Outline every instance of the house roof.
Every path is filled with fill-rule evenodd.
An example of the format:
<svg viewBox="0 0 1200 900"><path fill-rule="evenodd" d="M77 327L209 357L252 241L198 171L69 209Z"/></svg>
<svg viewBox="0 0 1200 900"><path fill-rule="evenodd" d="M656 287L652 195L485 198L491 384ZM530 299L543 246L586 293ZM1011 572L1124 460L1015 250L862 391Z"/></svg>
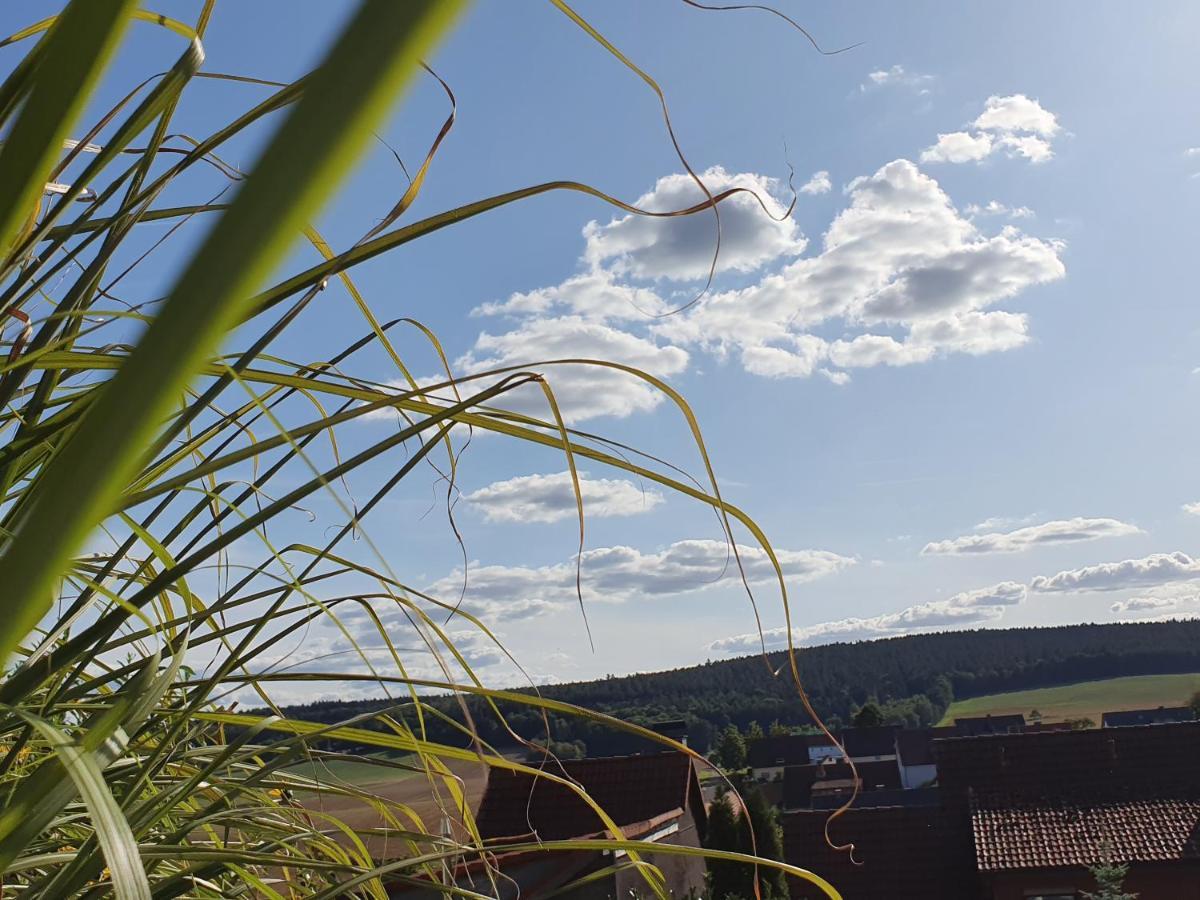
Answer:
<svg viewBox="0 0 1200 900"><path fill-rule="evenodd" d="M702 836L706 819L698 781L690 757L676 751L655 754L552 762L545 767L547 774L572 779L620 826L631 826L679 815L690 808ZM541 840L567 839L604 832L605 827L598 815L580 797L564 785L524 773L492 769L476 818L476 825L483 839L514 837L535 832Z"/></svg>
<svg viewBox="0 0 1200 900"><path fill-rule="evenodd" d="M1140 725L1161 724L1192 721L1196 717L1190 707L1165 707L1161 706L1156 709L1147 709L1107 712L1102 714L1102 726L1107 727L1119 727Z"/></svg>
<svg viewBox="0 0 1200 900"><path fill-rule="evenodd" d="M936 740L934 745L940 784L947 795L966 798L969 788L990 808L1000 803L1015 805L1053 801L1093 803L1155 799L1200 799L1200 721L1179 724L996 735Z"/></svg>
<svg viewBox="0 0 1200 900"><path fill-rule="evenodd" d="M894 726L880 726L868 728L850 728L843 730L839 736L847 755L853 758L871 756L896 755L895 738L898 728Z"/></svg>
<svg viewBox="0 0 1200 900"><path fill-rule="evenodd" d="M978 869L982 871L1091 865L1101 861L1105 846L1119 862L1158 862L1200 858L1200 800L1158 799L1093 804L1043 803L1038 805L986 807L976 800L971 814Z"/></svg>
<svg viewBox="0 0 1200 900"><path fill-rule="evenodd" d="M784 769L783 795L785 808L809 807L815 786L844 781L849 786L852 775L850 766L844 762L790 766ZM859 762L854 766L862 783L862 791L896 788L901 786L898 766L893 760Z"/></svg>
<svg viewBox="0 0 1200 900"><path fill-rule="evenodd" d="M932 741L934 736L934 729L913 729L900 731L896 737L897 754L900 762L906 766L934 765Z"/></svg>
<svg viewBox="0 0 1200 900"><path fill-rule="evenodd" d="M771 768L783 765L807 764L809 760L809 747L829 745L829 740L823 735L788 735L766 736L749 741L747 747L747 763L753 768Z"/></svg>
<svg viewBox="0 0 1200 900"><path fill-rule="evenodd" d="M1023 714L1011 714L1007 715L990 715L979 717L961 717L954 720L955 728L960 736L970 736L986 734L998 734L1018 732L1024 729L1026 724Z"/></svg>
<svg viewBox="0 0 1200 900"><path fill-rule="evenodd" d="M851 810L829 822L829 810L788 812L783 815L785 861L817 873L836 886L845 898L877 898L920 897L929 900L958 900L969 895L975 877L969 849L963 841L956 840L953 828L937 805L914 807L889 807ZM822 892L789 878L792 900L816 900L825 896ZM855 843L853 860L847 851L830 848L824 835L827 821L831 840L836 844Z"/></svg>

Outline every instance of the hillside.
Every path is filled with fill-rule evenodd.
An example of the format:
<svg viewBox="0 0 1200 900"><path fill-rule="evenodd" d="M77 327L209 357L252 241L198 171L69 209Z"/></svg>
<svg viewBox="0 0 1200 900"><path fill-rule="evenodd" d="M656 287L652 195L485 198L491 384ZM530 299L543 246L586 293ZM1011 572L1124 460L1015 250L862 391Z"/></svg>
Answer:
<svg viewBox="0 0 1200 900"><path fill-rule="evenodd" d="M879 699L890 721L912 725L938 722L953 700L1116 677L1200 672L1200 620L959 631L808 648L799 652L798 665L815 709L828 721L846 720L867 699ZM731 722L744 729L754 720L764 728L776 720L786 725L810 724L788 680L770 674L784 663L784 653L773 653L765 663L761 656L741 657L666 671L542 687L541 694L645 724L678 717L687 720L692 744L705 750L717 731ZM581 741L591 753L624 752L630 739L582 720L552 717L552 737L558 741ZM296 716L329 723L386 707L387 701L322 701L293 709ZM481 737L503 747L513 743L502 724L480 703L468 703ZM507 723L529 739L545 734L540 715L526 708L504 708ZM450 716L461 717L456 704L434 700ZM461 737L447 726L438 739L461 742Z"/></svg>
<svg viewBox="0 0 1200 900"><path fill-rule="evenodd" d="M1037 709L1045 722L1056 722L1087 717L1099 724L1103 712L1186 705L1190 697L1200 689L1200 674L1171 674L1167 675L1145 675L1099 680L1047 688L993 694L954 702L947 711L941 724L951 724L955 717L1021 713L1027 715Z"/></svg>

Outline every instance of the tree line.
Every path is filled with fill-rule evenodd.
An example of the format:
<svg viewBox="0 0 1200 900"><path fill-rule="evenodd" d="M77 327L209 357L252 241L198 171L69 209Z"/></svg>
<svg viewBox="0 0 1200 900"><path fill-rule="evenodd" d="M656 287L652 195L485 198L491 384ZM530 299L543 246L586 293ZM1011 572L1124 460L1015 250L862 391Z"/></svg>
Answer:
<svg viewBox="0 0 1200 900"><path fill-rule="evenodd" d="M848 722L869 701L876 704L885 722L913 727L937 722L953 699L1114 677L1200 671L1200 620L1145 623L1090 624L1041 628L985 629L906 636L865 642L833 644L798 650L798 668L813 706L834 728ZM691 747L706 753L729 724L746 733L754 721L762 727L796 729L813 725L786 673L772 674L786 662L783 652L718 661L673 670L541 687L540 694L647 726L665 720L685 720ZM511 703L501 705L502 721L478 698L465 699L478 737L503 750L519 745L509 729L529 741L549 742L557 753L603 755L633 752L649 747L646 742L583 718L551 715L549 736L540 710ZM394 701L374 700L342 701L324 700L288 709L289 714L312 721L332 723L393 706ZM425 718L431 739L463 745L464 732L443 720ZM422 699L458 723L464 721L459 699L429 696ZM412 714L404 706L395 706L392 714L404 719Z"/></svg>

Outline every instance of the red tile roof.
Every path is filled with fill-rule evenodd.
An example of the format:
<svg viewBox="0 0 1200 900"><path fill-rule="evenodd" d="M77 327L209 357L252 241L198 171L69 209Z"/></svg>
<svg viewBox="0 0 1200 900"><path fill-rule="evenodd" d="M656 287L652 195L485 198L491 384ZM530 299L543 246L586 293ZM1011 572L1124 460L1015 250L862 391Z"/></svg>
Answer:
<svg viewBox="0 0 1200 900"><path fill-rule="evenodd" d="M1042 803L1036 806L985 808L976 803L972 819L978 869L982 871L1091 865L1101 861L1104 846L1108 845L1114 858L1123 863L1171 861L1200 858L1200 801L1163 799L1091 804Z"/></svg>
<svg viewBox="0 0 1200 900"><path fill-rule="evenodd" d="M681 752L668 752L644 755L552 762L545 767L549 774L574 780L620 827L655 821L668 814L679 815L689 807L703 835L705 816L699 786L690 758ZM568 839L602 832L606 829L596 812L566 786L522 773L492 770L475 822L483 839L514 837L534 832L543 840Z"/></svg>
<svg viewBox="0 0 1200 900"><path fill-rule="evenodd" d="M1175 724L985 736L936 740L934 746L940 784L947 795L960 797L965 805L968 787L990 807L996 807L1001 799L1009 805L1054 800L1088 803L1156 799L1200 799L1200 723Z"/></svg>
<svg viewBox="0 0 1200 900"><path fill-rule="evenodd" d="M922 898L926 900L959 900L970 895L975 876L969 848L953 834L953 824L938 807L853 809L829 824L830 835L835 843L854 842L856 864L845 850L834 850L826 843L824 831L829 811L798 811L783 814L785 861L813 871L830 881L847 900L895 900L899 898ZM815 900L825 895L794 879L788 879L793 900Z"/></svg>

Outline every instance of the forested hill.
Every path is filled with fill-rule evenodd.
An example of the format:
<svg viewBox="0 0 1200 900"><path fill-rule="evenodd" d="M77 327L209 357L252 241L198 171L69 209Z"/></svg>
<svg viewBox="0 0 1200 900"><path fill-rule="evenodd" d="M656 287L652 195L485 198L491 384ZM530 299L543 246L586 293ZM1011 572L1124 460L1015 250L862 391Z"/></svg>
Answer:
<svg viewBox="0 0 1200 900"><path fill-rule="evenodd" d="M798 660L801 675L815 708L825 719L846 720L866 699L878 699L890 721L911 725L934 723L952 699L1111 677L1200 671L1200 620L1008 629L988 629L916 635L849 644L832 644L800 650ZM541 694L645 724L664 719L687 719L692 744L704 750L715 732L731 722L743 729L753 720L765 727L776 720L785 725L807 725L807 719L786 672L775 678L770 673L785 663L785 653L773 653L767 657L751 656L666 671L542 687ZM592 723L564 719L554 722L553 737L556 741L581 741L591 753L621 752L623 737L598 730ZM292 710L297 716L330 723L385 705L385 701L321 701ZM530 711L506 710L510 722L526 737L537 737L541 719ZM503 731L478 709L481 737L505 743Z"/></svg>

